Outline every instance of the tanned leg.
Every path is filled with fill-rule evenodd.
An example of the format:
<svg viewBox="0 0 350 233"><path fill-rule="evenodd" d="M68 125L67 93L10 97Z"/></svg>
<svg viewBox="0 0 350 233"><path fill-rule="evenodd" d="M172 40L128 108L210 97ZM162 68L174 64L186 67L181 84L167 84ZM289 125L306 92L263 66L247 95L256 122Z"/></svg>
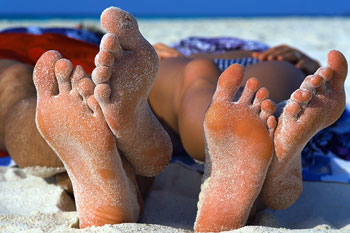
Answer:
<svg viewBox="0 0 350 233"><path fill-rule="evenodd" d="M340 52L333 50L328 54L328 66L320 68L315 74L307 77L301 85L299 89L292 95L278 120L278 123L274 137L275 155L269 169L265 183L262 192L262 197L265 203L270 207L276 209L282 209L286 208L295 202L299 196L302 190L301 161L301 151L312 136L322 129L332 124L339 118L345 107L345 99L344 84L347 73L347 62L344 56Z"/></svg>
<svg viewBox="0 0 350 233"><path fill-rule="evenodd" d="M22 99L35 96L35 89L33 84L32 77L33 67L28 65L11 60L0 60L0 150L6 151L5 142L5 119L8 112L11 107L15 104Z"/></svg>
<svg viewBox="0 0 350 233"><path fill-rule="evenodd" d="M233 102L236 92L240 86L243 78L243 68L239 65L231 65L220 77L211 105L205 115L204 124L204 130L206 146L206 152L204 181L201 188L200 198L194 230L201 232L216 232L230 230L244 226L248 218L251 209L262 187L273 153L273 135L276 121L273 115L275 107L271 101L266 99L268 95L266 89L259 90L253 103L251 103L255 93L258 89L259 82L255 79L249 79L239 101Z"/></svg>

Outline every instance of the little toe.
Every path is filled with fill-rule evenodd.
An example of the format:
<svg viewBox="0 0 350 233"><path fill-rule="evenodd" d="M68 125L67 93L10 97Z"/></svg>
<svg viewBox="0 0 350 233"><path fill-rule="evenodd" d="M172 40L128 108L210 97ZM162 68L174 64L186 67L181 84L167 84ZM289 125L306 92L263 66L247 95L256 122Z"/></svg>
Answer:
<svg viewBox="0 0 350 233"><path fill-rule="evenodd" d="M62 57L60 53L56 51L51 50L44 53L39 59L36 64L34 68L33 76L33 80L37 91L37 94L38 98L56 95L58 92L58 86L55 74L55 65L58 60Z"/></svg>
<svg viewBox="0 0 350 233"><path fill-rule="evenodd" d="M267 119L272 115L273 115L276 110L276 106L270 99L266 99L261 103L261 107L260 118L265 122L267 122Z"/></svg>
<svg viewBox="0 0 350 233"><path fill-rule="evenodd" d="M259 81L255 78L249 78L247 82L244 89L242 94L238 102L244 104L251 104L253 98L256 91L258 90L259 86Z"/></svg>
<svg viewBox="0 0 350 233"><path fill-rule="evenodd" d="M63 58L59 60L58 60L55 65L55 72L58 84L59 92L61 93L65 92L69 92L71 89L71 79L70 81L72 70L73 72L73 64L68 60Z"/></svg>
<svg viewBox="0 0 350 233"><path fill-rule="evenodd" d="M107 84L97 84L94 91L94 95L96 99L101 105L101 106L105 104L109 103L110 100L111 90L110 86Z"/></svg>
<svg viewBox="0 0 350 233"><path fill-rule="evenodd" d="M93 96L94 91L94 87L95 87L91 79L89 78L85 78L81 79L78 85L78 89L77 87L79 94L84 98L82 99L87 100L92 94Z"/></svg>
<svg viewBox="0 0 350 233"><path fill-rule="evenodd" d="M94 69L91 76L92 76L92 79L96 85L99 84L107 82L110 78L112 73L111 68L106 66L99 66Z"/></svg>
<svg viewBox="0 0 350 233"><path fill-rule="evenodd" d="M99 116L103 115L102 114L102 111L100 106L99 104L93 95L92 94L89 98L88 96L87 103L88 107L90 108L93 113Z"/></svg>
<svg viewBox="0 0 350 233"><path fill-rule="evenodd" d="M237 64L233 64L222 73L219 78L216 91L213 97L213 101L233 101L235 95L242 82L244 69L241 65Z"/></svg>
<svg viewBox="0 0 350 233"><path fill-rule="evenodd" d="M144 43L145 41L139 31L137 21L133 16L126 12L118 8L114 7L110 7L105 9L101 15L101 24L104 29L109 33L115 34L118 38L122 47L126 50L131 50L129 51L135 50L140 47L140 43Z"/></svg>
<svg viewBox="0 0 350 233"><path fill-rule="evenodd" d="M259 112L261 107L260 108L262 101L263 101L269 97L269 92L266 88L262 87L263 88L260 88L257 92L255 96L255 98L253 102L253 106L252 106L254 110L258 113Z"/></svg>
<svg viewBox="0 0 350 233"><path fill-rule="evenodd" d="M73 72L71 80L72 85L72 89L76 89L77 88L80 81L82 79L87 76L86 75L86 74L83 68L79 65L77 65Z"/></svg>

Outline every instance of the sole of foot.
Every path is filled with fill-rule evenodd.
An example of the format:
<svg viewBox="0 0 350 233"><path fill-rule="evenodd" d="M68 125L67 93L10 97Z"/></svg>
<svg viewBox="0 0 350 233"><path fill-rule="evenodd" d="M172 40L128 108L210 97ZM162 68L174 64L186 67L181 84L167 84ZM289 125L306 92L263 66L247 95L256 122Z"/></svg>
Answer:
<svg viewBox="0 0 350 233"><path fill-rule="evenodd" d="M69 60L63 59L57 51L48 51L40 57L35 66L33 79L37 92L36 123L39 130L43 137L63 162L73 185L74 192L81 228L126 222L133 222L137 221L140 209L137 199L137 189L123 168L123 164L117 150L115 139L106 122L99 106L93 95L94 85L91 79L87 78L82 68L78 66L73 71L73 65Z"/></svg>
<svg viewBox="0 0 350 233"><path fill-rule="evenodd" d="M328 66L319 68L314 75L307 76L299 89L292 94L278 120L278 124L275 133L274 138L275 154L267 175L267 177L262 192L262 197L266 205L274 209L285 209L295 202L299 196L302 190L301 159L301 152L304 147L311 137L324 128L332 124L339 118L345 107L345 97L344 84L347 74L347 62L345 58L339 51L334 50L329 52L328 57Z"/></svg>
<svg viewBox="0 0 350 233"><path fill-rule="evenodd" d="M118 149L120 150L135 170L137 174L145 176L153 176L159 174L167 165L171 157L172 149L172 145L169 137L157 119L152 112L148 103L147 99L158 69L158 58L153 48L143 37L139 31L135 18L128 13L118 8L110 7L105 10L101 16L101 25L108 32L102 39L100 46L100 50L95 59L96 67L92 74L92 78L96 85L94 95L101 107L105 118L110 128L116 137Z"/></svg>
<svg viewBox="0 0 350 233"><path fill-rule="evenodd" d="M276 106L268 99L268 91L264 88L258 90L259 82L253 78L249 79L239 100L234 103L234 96L241 84L243 77L243 68L236 64L228 68L219 78L217 88L210 106L206 113L204 121L204 130L206 145L205 171L198 206L198 210L194 230L198 232L215 232L235 229L245 225L252 207L262 187L273 153L273 135L276 125L276 121L273 115Z"/></svg>

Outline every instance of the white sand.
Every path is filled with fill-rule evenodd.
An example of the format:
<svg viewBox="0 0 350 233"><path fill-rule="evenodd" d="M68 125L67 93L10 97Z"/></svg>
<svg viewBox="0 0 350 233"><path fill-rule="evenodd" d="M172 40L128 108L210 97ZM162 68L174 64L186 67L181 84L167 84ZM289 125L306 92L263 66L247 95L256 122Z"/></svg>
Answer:
<svg viewBox="0 0 350 233"><path fill-rule="evenodd" d="M124 224L92 228L83 230L76 229L77 225L77 217L73 201L49 178L43 179L27 174L21 169L0 168L0 232L190 232L195 218L197 201L201 178L199 174L175 164L171 164L164 173L157 177L151 193L145 203L145 212L141 219L142 224ZM144 35L151 43L160 42L171 43L181 38L194 35L201 36L217 36L230 35L248 39L259 40L272 46L284 43L289 44L304 51L325 65L327 52L332 49L337 49L343 52L350 59L350 38L348 34L350 30L350 18L281 18L267 19L231 19L189 20L164 20L140 21L140 28ZM291 207L282 211L266 210L257 214L252 223L257 226L250 225L232 232L287 232L291 231L302 232L350 232L350 185L343 184L304 182L304 190L298 201ZM75 26L80 21L64 21L58 20L41 22L35 21L29 22L0 20L0 29L11 26L35 25L44 26ZM347 102L350 103L350 80L346 82ZM83 23L99 25L97 21L84 21Z"/></svg>
<svg viewBox="0 0 350 233"><path fill-rule="evenodd" d="M177 164L171 164L166 171L157 177L151 192L145 203L145 211L138 224L124 224L90 228L83 230L76 229L78 225L78 220L73 201L58 185L52 184L53 180L40 178L24 173L22 169L0 167L0 232L191 232L195 216L201 177L198 173L189 170ZM232 232L282 232L295 230L300 233L302 228L306 232L350 232L350 185L327 183L304 182L304 190L298 201L291 207L282 211L265 210L256 214L250 225Z"/></svg>

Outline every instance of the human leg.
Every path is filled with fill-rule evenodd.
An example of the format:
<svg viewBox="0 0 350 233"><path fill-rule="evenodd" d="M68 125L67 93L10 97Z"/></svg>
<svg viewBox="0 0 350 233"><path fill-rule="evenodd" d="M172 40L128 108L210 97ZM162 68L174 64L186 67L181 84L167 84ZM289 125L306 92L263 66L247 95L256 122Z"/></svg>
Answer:
<svg viewBox="0 0 350 233"><path fill-rule="evenodd" d="M168 125L172 127L174 131L178 133L185 148L189 155L197 160L204 161L204 151L203 120L216 88L219 73L214 63L206 59L197 59L190 61L185 61L183 65L183 75L179 77L168 75L163 69L170 69L171 65L165 63L161 63L160 71L150 97L150 102L157 115L162 117ZM300 85L303 79L303 74L302 72L286 62L274 61L260 63L246 67L242 84L244 83L251 77L255 77L260 81L261 85L270 90L270 98L275 101L286 100L292 91ZM163 99L167 99L167 95L173 95L169 100L163 103ZM162 110L168 107L174 109L173 113L166 110ZM160 96L166 96L157 99L154 93L156 93ZM175 70L170 70L169 73L182 72ZM158 106L164 105L163 109ZM179 60L184 59L176 59L174 62ZM176 67L181 65L172 65Z"/></svg>
<svg viewBox="0 0 350 233"><path fill-rule="evenodd" d="M38 61L34 70L34 81L38 94L36 113L36 121L38 129L63 162L72 181L81 227L111 223L132 222L136 221L140 211L140 207L137 201L137 190L135 185L128 177L115 145L115 138L105 122L101 109L93 96L94 85L89 78L76 76L72 69L72 65L68 60L62 59L59 53L54 51L48 51Z"/></svg>
<svg viewBox="0 0 350 233"><path fill-rule="evenodd" d="M208 110L205 115L204 126L206 150L204 181L202 185L196 222L194 227L195 231L223 231L241 227L245 224L251 209L262 187L273 153L273 135L276 121L273 115L275 107L265 94L257 94L253 104L252 100L259 84L256 79L249 79L238 102L233 102L237 91L241 84L243 77L243 68L238 65L233 65L220 76L215 94ZM267 91L263 89L260 93Z"/></svg>
<svg viewBox="0 0 350 233"><path fill-rule="evenodd" d="M265 203L270 207L276 209L282 209L286 208L295 202L299 196L302 190L301 161L301 151L312 136L322 129L330 125L336 121L344 110L345 104L344 82L347 75L347 62L344 56L338 51L331 51L328 56L328 66L320 68L315 74L309 76L304 80L299 89L295 91L288 101L287 104L278 120L278 125L274 137L275 154L267 175L266 181L262 190L262 197Z"/></svg>
<svg viewBox="0 0 350 233"><path fill-rule="evenodd" d="M5 144L5 119L7 114L9 110L15 103L24 98L35 96L35 90L32 79L32 73L33 69L31 66L12 60L8 60L0 59L0 123L0 150L6 151Z"/></svg>

